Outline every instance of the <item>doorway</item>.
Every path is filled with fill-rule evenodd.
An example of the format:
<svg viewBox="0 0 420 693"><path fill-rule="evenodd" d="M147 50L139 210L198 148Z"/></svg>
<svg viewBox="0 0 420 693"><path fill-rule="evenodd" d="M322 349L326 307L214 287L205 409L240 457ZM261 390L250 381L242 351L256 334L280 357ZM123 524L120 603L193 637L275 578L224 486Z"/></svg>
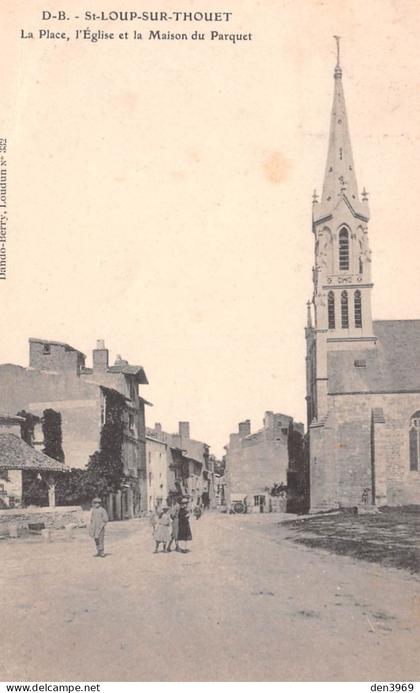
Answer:
<svg viewBox="0 0 420 693"><path fill-rule="evenodd" d="M265 508L266 500L265 495L254 495L254 507L255 507L259 508L257 512L263 513L265 512Z"/></svg>

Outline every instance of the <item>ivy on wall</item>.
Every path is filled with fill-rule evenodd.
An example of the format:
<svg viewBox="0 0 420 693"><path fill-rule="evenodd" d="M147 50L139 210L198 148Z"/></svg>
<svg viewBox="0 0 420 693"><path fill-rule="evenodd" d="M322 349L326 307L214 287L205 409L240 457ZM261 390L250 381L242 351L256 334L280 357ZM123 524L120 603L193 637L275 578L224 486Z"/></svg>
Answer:
<svg viewBox="0 0 420 693"><path fill-rule="evenodd" d="M43 411L42 423L42 427L44 439L44 447L43 452L48 456L60 462L64 462L65 458L64 452L62 446L62 433L61 414L52 409L47 409Z"/></svg>
<svg viewBox="0 0 420 693"><path fill-rule="evenodd" d="M117 394L106 392L106 419L101 431L99 449L92 454L85 469L73 468L69 473L56 475L56 501L58 505L74 505L90 503L93 497L98 495L105 499L108 494L118 491L127 480L123 465L124 399ZM18 413L24 420L21 425L21 436L28 444L33 445L35 425L41 421L44 438L43 453L63 463L65 458L62 443L62 422L60 413L52 409L45 409L42 419L24 411ZM23 504L48 505L48 486L37 471L25 471L23 478Z"/></svg>
<svg viewBox="0 0 420 693"><path fill-rule="evenodd" d="M56 488L56 495L58 504L82 504L89 503L95 495L105 498L108 494L120 490L123 483L126 479L124 472L122 449L124 424L123 420L124 400L120 396L107 393L106 398L106 420L101 431L99 449L91 455L86 469L72 469L70 473L58 481Z"/></svg>
<svg viewBox="0 0 420 693"><path fill-rule="evenodd" d="M21 434L21 438L29 445L33 446L34 432L35 426L40 422L40 418L37 416L25 411L26 410L22 410L16 413L20 417L25 420L20 423Z"/></svg>

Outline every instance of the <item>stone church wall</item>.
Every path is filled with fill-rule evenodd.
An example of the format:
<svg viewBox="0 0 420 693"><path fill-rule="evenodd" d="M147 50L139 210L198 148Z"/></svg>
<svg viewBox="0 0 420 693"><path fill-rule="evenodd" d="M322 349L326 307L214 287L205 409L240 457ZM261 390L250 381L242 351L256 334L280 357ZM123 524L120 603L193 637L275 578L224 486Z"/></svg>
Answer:
<svg viewBox="0 0 420 693"><path fill-rule="evenodd" d="M372 409L379 409L383 411L384 423L374 423L373 434L375 466L374 470L376 499L379 505L401 505L415 503L420 503L420 471L410 471L409 460L409 423L411 415L420 408L420 393L393 393L388 394L370 394L334 396L332 402L335 422L336 440L335 447L328 446L330 454L336 454L337 481L337 503L344 506L363 505L364 492L368 489L368 503L372 502Z"/></svg>

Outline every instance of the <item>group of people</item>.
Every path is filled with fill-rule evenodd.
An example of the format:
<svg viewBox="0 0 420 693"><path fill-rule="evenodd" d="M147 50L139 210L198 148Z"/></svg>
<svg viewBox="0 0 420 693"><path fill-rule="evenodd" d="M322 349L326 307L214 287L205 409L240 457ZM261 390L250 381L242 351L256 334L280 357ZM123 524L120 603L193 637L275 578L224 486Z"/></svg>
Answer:
<svg viewBox="0 0 420 693"><path fill-rule="evenodd" d="M190 516L188 509L188 498L182 498L170 507L166 503L162 503L157 509L152 518L153 536L155 543L155 548L154 553L158 553L160 544L163 552L170 552L174 543L176 552L187 553L187 542L192 540L192 534L189 520Z"/></svg>
<svg viewBox="0 0 420 693"><path fill-rule="evenodd" d="M155 545L154 553L158 553L160 544L163 552L171 552L173 544L175 551L187 553L187 542L192 541L192 536L190 524L190 514L188 509L189 499L184 497L179 499L170 508L167 503L161 504L153 514L151 520ZM108 516L100 498L96 497L92 502L92 508L89 529L90 534L94 540L97 552L95 557L105 557L104 545L105 529L108 520ZM194 515L198 520L201 515L201 508L197 505L194 509Z"/></svg>

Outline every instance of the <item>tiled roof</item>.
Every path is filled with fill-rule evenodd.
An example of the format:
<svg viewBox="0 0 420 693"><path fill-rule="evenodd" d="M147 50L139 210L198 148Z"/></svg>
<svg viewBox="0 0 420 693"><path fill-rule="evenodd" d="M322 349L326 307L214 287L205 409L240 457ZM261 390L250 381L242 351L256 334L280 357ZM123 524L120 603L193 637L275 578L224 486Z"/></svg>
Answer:
<svg viewBox="0 0 420 693"><path fill-rule="evenodd" d="M11 424L18 425L25 421L25 419L21 416L13 416L5 414L0 414L0 423L3 424Z"/></svg>
<svg viewBox="0 0 420 693"><path fill-rule="evenodd" d="M154 406L153 403L152 403L140 396L138 398L141 403L142 401L145 405L150 406Z"/></svg>
<svg viewBox="0 0 420 693"><path fill-rule="evenodd" d="M124 363L108 367L107 372L110 373L120 373L125 375L129 375L136 376L139 383L144 384L149 384L144 370L142 366L136 365L132 365Z"/></svg>
<svg viewBox="0 0 420 693"><path fill-rule="evenodd" d="M119 397L125 400L126 401L128 401L128 399L125 395L114 388L110 388L102 384L98 384L98 387L106 393L108 393Z"/></svg>
<svg viewBox="0 0 420 693"><path fill-rule="evenodd" d="M57 461L36 450L30 446L19 437L11 433L0 434L0 469L38 470L66 472L70 469L64 464Z"/></svg>
<svg viewBox="0 0 420 693"><path fill-rule="evenodd" d="M373 332L378 339L376 347L369 349L328 352L328 388L330 393L375 392L399 392L420 391L420 320L373 321Z"/></svg>

